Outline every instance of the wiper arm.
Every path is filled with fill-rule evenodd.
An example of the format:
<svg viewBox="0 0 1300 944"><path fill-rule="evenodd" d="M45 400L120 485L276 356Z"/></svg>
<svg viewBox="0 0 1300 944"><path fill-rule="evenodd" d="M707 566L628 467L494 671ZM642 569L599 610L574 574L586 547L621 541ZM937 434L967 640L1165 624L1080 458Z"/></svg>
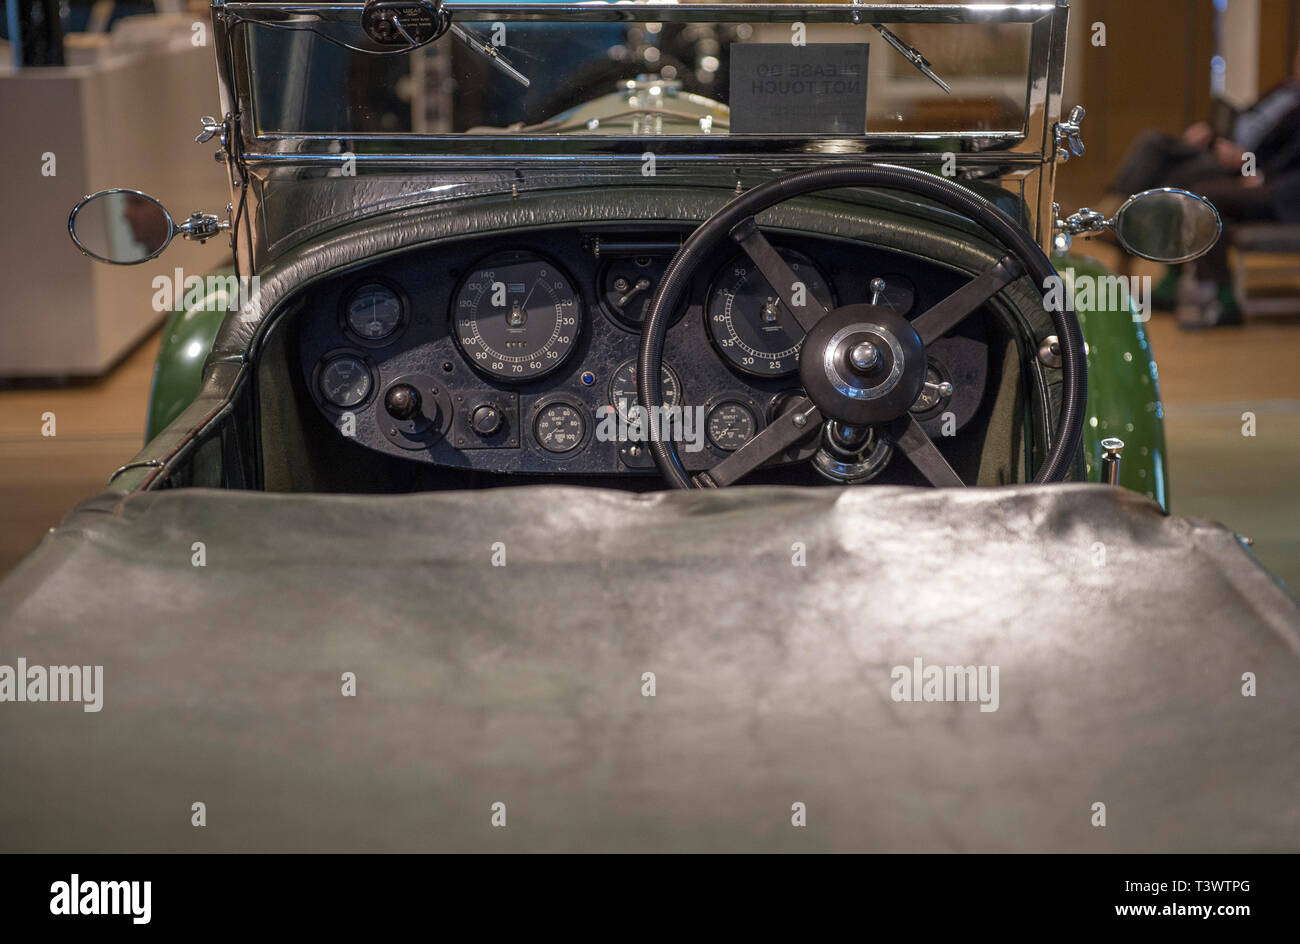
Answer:
<svg viewBox="0 0 1300 944"><path fill-rule="evenodd" d="M520 72L493 46L484 42L471 31L453 23L449 23L449 31L474 51L486 58L496 67L525 87L530 87L530 80ZM422 40L414 37L402 23L397 9L382 9L380 14L410 45L411 49L419 48L440 34L429 36ZM435 13L441 12L440 5L434 4Z"/></svg>
<svg viewBox="0 0 1300 944"><path fill-rule="evenodd" d="M452 22L450 26L450 31L473 50L486 58L497 68L525 87L530 87L530 80L520 72L493 46L484 42L472 32Z"/></svg>
<svg viewBox="0 0 1300 944"><path fill-rule="evenodd" d="M918 70L948 94L952 94L950 86L937 76L931 68L931 63L916 49L906 43L891 31L880 24L872 24L880 33L885 40L892 46Z"/></svg>

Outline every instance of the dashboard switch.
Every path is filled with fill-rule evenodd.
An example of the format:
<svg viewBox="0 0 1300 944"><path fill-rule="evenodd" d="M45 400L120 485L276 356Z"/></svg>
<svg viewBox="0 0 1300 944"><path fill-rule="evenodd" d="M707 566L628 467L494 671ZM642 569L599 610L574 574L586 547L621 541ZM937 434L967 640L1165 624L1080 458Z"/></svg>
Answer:
<svg viewBox="0 0 1300 944"><path fill-rule="evenodd" d="M483 403L473 408L471 415L471 425L475 432L484 437L492 436L501 429L503 420L503 413L495 404Z"/></svg>
<svg viewBox="0 0 1300 944"><path fill-rule="evenodd" d="M390 416L400 420L406 420L412 418L420 412L422 402L420 394L414 387L408 384L395 384L386 391L384 400L386 409Z"/></svg>

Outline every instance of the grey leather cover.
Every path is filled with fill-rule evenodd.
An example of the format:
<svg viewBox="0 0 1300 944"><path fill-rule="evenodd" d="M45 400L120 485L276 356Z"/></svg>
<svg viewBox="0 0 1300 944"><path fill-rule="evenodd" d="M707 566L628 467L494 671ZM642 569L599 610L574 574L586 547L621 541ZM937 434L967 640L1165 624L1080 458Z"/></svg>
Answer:
<svg viewBox="0 0 1300 944"><path fill-rule="evenodd" d="M0 850L1055 850L1300 850L1300 614L1222 526L1170 516L1134 493L1093 485L968 490L743 488L644 495L555 486L386 497L283 495L191 489L102 496L79 507L0 587L0 663L104 665L103 708L94 714L72 704L0 703ZM969 702L894 700L892 668L922 664L999 667L997 711ZM191 826L193 803L206 803L207 826ZM492 826L492 804L505 803L506 826ZM356 673L356 697L341 694L345 672ZM203 542L207 566L193 566L194 542ZM806 827L791 825L797 803L806 804ZM1243 673L1255 674L1256 695L1243 695ZM655 696L643 695L645 672L655 673ZM1105 803L1106 826L1093 826L1096 804Z"/></svg>

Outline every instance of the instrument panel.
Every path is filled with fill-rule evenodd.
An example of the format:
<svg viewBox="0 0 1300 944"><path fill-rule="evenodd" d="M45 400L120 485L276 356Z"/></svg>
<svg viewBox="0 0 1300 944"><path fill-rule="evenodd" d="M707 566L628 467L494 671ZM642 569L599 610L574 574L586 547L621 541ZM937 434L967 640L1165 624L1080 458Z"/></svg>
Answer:
<svg viewBox="0 0 1300 944"><path fill-rule="evenodd" d="M690 229L649 223L634 229L574 227L463 241L382 260L313 289L295 326L304 387L317 413L341 435L388 455L447 467L509 473L600 475L655 472L646 442L652 435L673 435L688 472L709 469L756 435L799 395L798 354L802 338L790 335L790 319L778 316L782 303L749 259L730 244L706 260L667 332L662 379L664 409L648 416L637 403L636 362L640 327L665 268ZM963 277L890 252L841 239L770 234L771 241L799 278L803 290L827 307L868 300L913 317L964 283ZM938 435L942 423L960 428L977 412L987 383L988 348L978 319L970 319L959 333L934 344L926 389L913 412ZM806 462L819 449L817 440L787 450L776 464Z"/></svg>

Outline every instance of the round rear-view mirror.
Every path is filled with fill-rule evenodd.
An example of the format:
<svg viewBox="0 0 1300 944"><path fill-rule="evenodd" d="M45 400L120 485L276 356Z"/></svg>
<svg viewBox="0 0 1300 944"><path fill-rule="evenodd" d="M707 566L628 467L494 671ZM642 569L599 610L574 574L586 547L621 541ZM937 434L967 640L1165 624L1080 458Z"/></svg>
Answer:
<svg viewBox="0 0 1300 944"><path fill-rule="evenodd" d="M1212 248L1219 237L1222 227L1220 216L1212 204L1203 197L1179 189L1163 188L1143 192L1129 198L1117 212L1112 222L1112 227L1121 245L1127 250L1146 259L1167 263L1185 262L1202 256Z"/></svg>
<svg viewBox="0 0 1300 944"><path fill-rule="evenodd" d="M169 244L177 232L173 219L166 209L152 196L131 189L109 189L87 196L72 209L68 224L71 238L80 251L100 261L120 265L138 264L157 257Z"/></svg>

